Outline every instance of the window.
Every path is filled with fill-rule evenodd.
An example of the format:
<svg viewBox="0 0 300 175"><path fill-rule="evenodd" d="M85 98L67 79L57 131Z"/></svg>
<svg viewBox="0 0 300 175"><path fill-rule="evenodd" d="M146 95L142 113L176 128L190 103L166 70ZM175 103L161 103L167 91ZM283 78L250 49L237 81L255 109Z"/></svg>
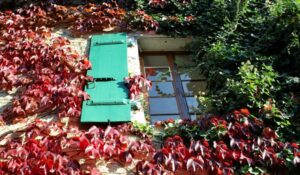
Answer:
<svg viewBox="0 0 300 175"><path fill-rule="evenodd" d="M200 76L200 73L196 71L192 57L185 53L167 52L147 52L141 54L141 60L143 72L147 79L151 80L153 84L152 89L148 92L149 112L151 118L151 122L153 123L171 118L176 119L182 118L183 119L194 119L199 113L199 102L195 97L199 91L206 91L206 85L204 77Z"/></svg>

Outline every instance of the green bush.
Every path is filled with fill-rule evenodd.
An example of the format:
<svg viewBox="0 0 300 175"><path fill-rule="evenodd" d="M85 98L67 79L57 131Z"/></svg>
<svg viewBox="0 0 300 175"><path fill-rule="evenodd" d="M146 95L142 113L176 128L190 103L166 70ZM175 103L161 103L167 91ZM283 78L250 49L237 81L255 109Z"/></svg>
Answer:
<svg viewBox="0 0 300 175"><path fill-rule="evenodd" d="M269 122L273 124L275 129L282 131L284 137L297 136L292 130L286 131L291 127L295 130L299 119L299 104L297 100L300 87L299 80L300 74L299 70L300 54L300 46L299 42L300 32L300 10L299 5L294 1L274 1L274 2L250 0L238 3L240 8L233 9L236 13L235 20L224 22L221 27L221 30L211 35L199 36L199 40L191 45L191 49L195 52L200 70L207 76L209 87L209 93L199 98L209 112L226 113L236 108L249 107L253 113ZM293 126L288 127L291 122Z"/></svg>
<svg viewBox="0 0 300 175"><path fill-rule="evenodd" d="M294 0L279 0L275 1L255 0L244 1L240 0L216 0L184 1L180 0L162 1L150 1L136 0L137 7L154 18L159 27L157 32L170 35L181 36L193 36L197 39L189 47L194 54L197 67L207 78L209 91L207 94L199 93L202 111L206 113L211 112L221 114L227 113L237 108L249 107L252 113L267 121L286 138L296 137L295 132L299 125L299 102L300 76L300 4Z"/></svg>
<svg viewBox="0 0 300 175"><path fill-rule="evenodd" d="M246 61L248 62L243 62L239 69L238 73L234 79L227 79L226 85L228 88L229 93L231 93L233 97L232 98L237 100L227 102L230 106L234 106L241 107L246 106L252 109L261 109L266 104L266 100L270 97L272 93L278 90L278 85L274 83L276 83L276 79L278 75L272 68L271 66L263 65L259 67L252 65L250 61Z"/></svg>

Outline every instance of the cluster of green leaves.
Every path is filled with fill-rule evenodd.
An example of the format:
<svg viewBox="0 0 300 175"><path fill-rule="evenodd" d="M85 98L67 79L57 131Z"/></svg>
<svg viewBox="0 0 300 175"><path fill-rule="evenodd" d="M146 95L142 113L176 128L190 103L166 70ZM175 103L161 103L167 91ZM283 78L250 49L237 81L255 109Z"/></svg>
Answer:
<svg viewBox="0 0 300 175"><path fill-rule="evenodd" d="M227 21L232 20L235 15L231 13L231 9L236 7L236 1L211 0L179 0L157 1L133 0L136 8L144 11L155 19L159 23L159 27L157 32L160 33L171 35L187 36L190 35L197 36L211 34L216 32L220 30L221 26ZM222 17L226 16L226 18Z"/></svg>
<svg viewBox="0 0 300 175"><path fill-rule="evenodd" d="M135 0L130 3L137 9L142 10L153 18L158 24L158 33L181 36L193 36L197 37L196 41L189 47L196 55L195 60L198 64L198 67L207 78L209 86L209 93L200 97L202 104L206 104L205 109L210 112L225 113L237 108L246 107L250 107L255 114L266 106L271 105L269 109L273 114L290 117L297 115L297 104L295 99L298 93L300 72L298 68L300 65L300 43L299 39L300 33L300 7L297 1L276 1L254 0L245 1L239 0L187 0L153 1Z"/></svg>
<svg viewBox="0 0 300 175"><path fill-rule="evenodd" d="M132 124L134 128L141 132L146 134L149 135L153 135L153 126L152 126L148 123L141 123L134 121Z"/></svg>
<svg viewBox="0 0 300 175"><path fill-rule="evenodd" d="M172 21L160 22L160 31L170 32L173 31L173 34L192 35L199 37L190 47L196 56L195 59L201 72L207 77L209 92L199 98L206 110L205 112L226 113L236 108L249 107L253 113L274 125L274 129L281 130L284 137L296 136L297 125L299 116L299 102L297 102L300 86L299 80L300 74L298 67L300 66L300 44L299 40L300 34L300 5L295 1L265 1L259 0L239 1L241 0L229 1L225 0L219 1L216 0L212 1L193 1L187 6L190 8L184 8L184 13L178 8L174 15L181 17L177 13L194 16L193 26L187 30L178 26L172 26ZM192 6L197 3L198 10Z"/></svg>
<svg viewBox="0 0 300 175"><path fill-rule="evenodd" d="M210 92L202 100L208 100L213 107L209 108L219 112L226 112L238 107L249 106L253 112L273 123L275 128L286 130L290 122L298 118L299 105L296 100L296 95L299 88L299 80L300 74L298 69L300 61L299 42L300 30L300 5L293 1L276 1L272 2L258 1L245 1L236 13L238 18L234 21L224 23L224 28L215 35L213 39L206 39L201 43L196 45L197 57L200 67L208 78ZM296 136L294 131L290 130L286 136L292 135Z"/></svg>
<svg viewBox="0 0 300 175"><path fill-rule="evenodd" d="M297 0L277 0L273 1L253 0L244 1L240 0L185 0L155 1L133 0L130 5L136 9L141 10L153 18L158 25L157 32L176 36L193 36L197 38L189 47L195 55L196 68L207 77L209 93L198 93L202 111L223 114L231 111L236 108L249 107L252 113L262 118L274 126L276 130L287 138L295 137L299 122L299 108L300 72L298 68L300 64L300 6Z"/></svg>

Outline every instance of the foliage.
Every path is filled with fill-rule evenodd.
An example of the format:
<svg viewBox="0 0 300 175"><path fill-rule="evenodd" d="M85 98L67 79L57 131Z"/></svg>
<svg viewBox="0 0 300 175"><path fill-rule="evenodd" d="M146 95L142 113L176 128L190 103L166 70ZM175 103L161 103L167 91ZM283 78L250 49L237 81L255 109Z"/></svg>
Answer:
<svg viewBox="0 0 300 175"><path fill-rule="evenodd" d="M202 107L204 112L226 113L234 109L244 107L251 107L251 109L258 117L274 119L273 123L277 123L275 127L286 126L293 121L297 121L299 101L297 104L300 72L298 71L300 54L299 50L300 22L299 24L300 5L295 1L259 1L255 0L245 1L237 0L233 1L227 0L208 0L200 1L172 0L168 1L158 0L145 1L141 0L136 0L134 5L136 9L143 12L143 15L147 14L147 19L154 20L157 25L156 32L169 35L182 36L192 36L197 37L196 41L191 44L190 48L194 53L197 64L197 68L207 77L208 85L208 93L199 97L203 105ZM142 29L146 22L137 16L130 19L138 29ZM296 136L296 134L289 131L284 131L290 133L285 136ZM265 110L267 106L272 106L272 110Z"/></svg>
<svg viewBox="0 0 300 175"><path fill-rule="evenodd" d="M69 41L64 38L60 38L48 39L52 35L45 28L27 29L23 26L22 21L27 20L10 12L6 13L0 13L1 19L3 19L2 24L6 24L5 27L1 25L0 50L0 58L1 90L10 90L13 88L19 88L18 96L13 99L12 106L6 109L4 114L6 118L21 116L23 117L34 114L56 109L59 116L79 117L81 109L81 101L90 97L82 89L84 82L92 78L84 76L85 71L92 66L87 59L71 49L69 46Z"/></svg>
<svg viewBox="0 0 300 175"><path fill-rule="evenodd" d="M257 110L263 109L271 95L278 91L280 87L278 82L276 80L278 76L276 72L271 67L264 64L259 66L255 65L252 65L250 61L242 62L240 68L239 66L237 75L227 79L225 83L226 88L222 89L218 91L219 99L212 102L216 105L221 108L224 106L229 107L229 109L233 109L236 107L244 107L246 106L253 110L259 111ZM204 98L199 99L204 102L210 97L205 97L205 93L203 96Z"/></svg>
<svg viewBox="0 0 300 175"><path fill-rule="evenodd" d="M100 159L108 161L113 159L120 162L125 165L131 165L135 160L139 160L136 165L136 173L141 174L161 174L165 173L170 174L177 173L186 174L190 173L217 174L246 174L275 173L275 171L282 174L295 172L300 162L300 155L299 144L291 142L281 142L278 138L277 133L263 123L263 121L251 115L247 109L243 109L229 114L225 117L211 116L193 122L187 121L182 121L177 123L172 126L168 123L175 123L171 120L162 124L170 126L166 130L193 126L197 126L200 135L195 135L185 141L181 137L185 138L185 133L181 132L171 134L167 136L162 148L156 151L154 150L149 137L131 125L125 124L114 126L108 126L104 128L92 126L87 132L74 127L69 127L58 122L50 123L37 119L31 126L24 131L16 133L14 137L6 137L2 139L0 149L1 160L0 167L0 173L27 174L47 174L51 173L72 174L92 174L92 171L99 173L95 168L95 161ZM133 140L128 138L127 135L135 135L139 139Z"/></svg>
<svg viewBox="0 0 300 175"><path fill-rule="evenodd" d="M158 171L155 165L162 165L171 171L188 170L200 171L204 174L261 174L268 173L272 174L277 173L281 174L292 173L296 173L294 165L299 164L299 145L296 143L281 142L276 132L270 128L261 120L251 115L247 108L236 111L225 116L217 116L209 115L202 119L191 122L185 121L174 122L172 120L157 124L165 129L167 138L161 151L157 152L153 158L154 165L150 165ZM186 140L181 139L186 137Z"/></svg>
<svg viewBox="0 0 300 175"><path fill-rule="evenodd" d="M185 1L179 0L164 1L158 0L149 1L137 0L136 4L137 8L150 16L158 24L157 33L179 36L193 36L198 38L189 47L195 56L194 60L197 64L197 68L207 77L208 87L208 93L204 94L200 92L198 98L201 103L201 110L205 113L216 113L223 114L231 111L236 108L249 107L254 114L270 124L272 128L279 131L283 139L299 139L295 130L299 131L299 117L300 109L299 105L300 73L298 68L300 61L300 45L299 41L300 33L300 5L295 1L259 1L255 0L245 1L238 0L234 1L224 0ZM141 20L136 22L142 24Z"/></svg>
<svg viewBox="0 0 300 175"><path fill-rule="evenodd" d="M259 1L251 0L249 1L236 1L236 8L226 8L226 6L217 6L219 10L223 9L225 12L217 16L224 19L232 19L222 21L217 25L218 29L213 32L205 32L203 35L200 30L198 40L191 47L197 57L195 59L198 63L198 67L207 78L209 89L208 94L202 95L199 98L206 108L206 112L212 112L222 114L234 109L248 106L255 115L267 120L264 121L273 123L274 129L282 131L281 135L285 138L298 138L297 134L293 131L296 127L299 115L299 103L297 101L299 90L299 80L300 75L298 69L300 57L299 50L299 24L300 5L293 1ZM214 16L207 16L207 20L214 19ZM294 126L286 127L289 123L293 123Z"/></svg>
<svg viewBox="0 0 300 175"><path fill-rule="evenodd" d="M114 3L104 3L100 5L90 4L84 6L84 10L83 11L79 10L82 15L76 20L74 26L71 26L71 30L75 33L80 33L78 34L87 33L92 33L98 31L110 31L112 30L121 23L124 18L125 14L125 10L121 8L119 8L118 4L113 2Z"/></svg>
<svg viewBox="0 0 300 175"><path fill-rule="evenodd" d="M147 91L148 90L152 87L152 85L151 81L147 80L143 75L132 75L134 76L126 77L124 80L128 87L129 91L129 95L132 100L136 99L137 98L144 92L144 87Z"/></svg>
<svg viewBox="0 0 300 175"><path fill-rule="evenodd" d="M209 174L261 174L266 173L277 174L295 174L299 168L299 146L296 142L300 124L297 100L297 94L299 87L299 38L300 34L299 5L295 1L227 0L205 0L201 1L183 0L157 0L99 1L93 0L79 1L51 0L47 1L33 0L26 1L21 0L16 4L19 8L6 6L11 10L0 12L0 89L7 91L17 87L18 93L11 106L6 109L2 120L48 112L58 113L62 117L66 116L77 118L80 114L82 100L90 98L81 90L85 81L92 81L92 77L86 77L85 73L91 66L87 59L69 48L69 41L64 38L51 38L49 27L65 27L75 35L116 30L154 30L158 33L183 36L191 35L198 39L189 47L194 51L197 67L207 78L210 92L199 97L206 111L225 114L237 108L250 107L252 115L245 109L224 115L217 116L208 114L202 119L194 121L167 121L159 124L164 126L166 140L161 150L154 150L146 133L152 130L146 125L121 125L104 129L93 127L88 131L83 131L73 128L63 127L60 122L50 124L38 120L18 138L5 138L6 143L0 147L0 172L15 174L84 174L87 169L91 175L99 173L93 166L78 160L78 154L86 160L99 158L116 160L126 165L132 163L135 158L140 160L136 166L136 174L190 174L194 173ZM151 87L151 83L141 76L126 78L132 99L136 98L142 91L143 86ZM125 135L131 134L139 136L141 140L131 141Z"/></svg>
<svg viewBox="0 0 300 175"><path fill-rule="evenodd" d="M125 10L119 7L117 3L113 2L109 3L93 4L86 4L75 6L70 7L51 3L43 2L41 3L24 5L24 7L16 9L15 15L23 19L19 22L28 28L43 27L41 26L52 27L59 27L63 26L69 28L70 32L74 35L79 35L102 31L109 31L113 30L118 27L121 27L121 23L125 16Z"/></svg>
<svg viewBox="0 0 300 175"><path fill-rule="evenodd" d="M252 109L261 109L265 103L263 100L269 97L272 91L276 91L276 87L274 87L275 83L275 80L278 76L273 70L271 66L262 65L261 68L254 67L249 61L240 65L238 74L239 78L231 79L227 79L227 85L230 91L235 92L237 96L235 99L244 106L247 106ZM244 99L248 99L243 104ZM234 105L238 105L235 102Z"/></svg>
<svg viewBox="0 0 300 175"><path fill-rule="evenodd" d="M144 123L139 123L134 121L132 125L133 127L134 128L141 132L141 133L145 133L147 135L152 135L153 133L153 126L148 123L142 124Z"/></svg>
<svg viewBox="0 0 300 175"><path fill-rule="evenodd" d="M49 174L90 174L95 175L100 173L95 167L95 161L100 158L106 160L114 159L126 164L130 164L135 157L142 155L146 158L146 156L155 150L150 143L149 139L145 136L141 140L131 141L125 135L138 133L136 131L133 133L131 126L108 127L103 129L93 126L87 131L82 131L73 127L69 128L57 123L49 123L39 120L37 120L23 133L18 134L18 137L12 138L10 137L4 138L5 142L1 144L0 149L1 160L0 163L0 174L26 174L24 175L36 174L42 175Z"/></svg>
<svg viewBox="0 0 300 175"><path fill-rule="evenodd" d="M126 28L129 30L144 30L146 31L152 29L157 30L158 28L158 24L153 18L153 17L145 13L145 11L141 10L135 10L137 11L132 11L128 13L126 19L128 27Z"/></svg>
<svg viewBox="0 0 300 175"><path fill-rule="evenodd" d="M117 3L104 3L100 5L88 4L70 8L65 6L58 5L50 3L35 5L31 4L19 9L14 12L10 11L0 12L0 30L1 34L0 41L0 76L0 90L11 90L18 87L18 96L13 101L12 106L6 109L4 114L4 119L26 116L45 112L56 111L60 117L68 116L71 117L79 117L81 112L81 101L90 98L82 89L85 81L91 81L93 77L86 77L84 72L92 66L86 57L81 56L69 46L70 42L64 38L52 38L49 30L44 26L51 27L64 24L70 24L70 30L75 34L84 34L101 30L110 30L116 26L124 16L124 10L118 7Z"/></svg>
<svg viewBox="0 0 300 175"><path fill-rule="evenodd" d="M227 12L236 6L235 1L215 1L209 0L203 1L179 0L159 1L154 0L152 1L142 1L140 8L146 11L150 15L157 21L159 25L158 32L170 35L189 36L187 35L195 36L199 36L203 35L211 34L219 30L221 25L227 20L232 20L234 15Z"/></svg>
<svg viewBox="0 0 300 175"><path fill-rule="evenodd" d="M297 121L298 109L299 104L296 102L299 85L299 54L299 4L294 1L258 1L254 0L246 1L242 1L238 0L234 1L188 1L176 0L166 1L154 0L149 2L140 0L136 2L137 8L147 14L153 17L159 26L156 32L171 35L178 35L182 36L190 35L198 37L196 42L190 46L196 55L195 60L198 64L197 66L207 78L209 86L209 93L199 97L203 105L203 111L210 112L225 113L234 109L248 106L258 117L274 119L275 127L286 126L293 121ZM272 110L264 110L270 106L272 106ZM288 132L287 137L295 134ZM143 20L137 21L141 24ZM251 65L247 66L249 61Z"/></svg>

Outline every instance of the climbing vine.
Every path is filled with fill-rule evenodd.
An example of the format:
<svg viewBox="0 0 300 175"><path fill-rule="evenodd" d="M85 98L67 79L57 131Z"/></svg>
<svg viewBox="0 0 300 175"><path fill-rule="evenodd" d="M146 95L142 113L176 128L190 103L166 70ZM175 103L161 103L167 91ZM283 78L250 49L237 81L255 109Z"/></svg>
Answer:
<svg viewBox="0 0 300 175"><path fill-rule="evenodd" d="M0 117L1 123L19 122L19 118L25 118L35 114L56 113L59 118L68 117L76 120L80 116L82 100L86 100L90 97L81 89L86 81L93 81L92 77L86 76L86 71L92 66L87 58L79 54L70 47L70 42L66 38L50 36L52 29L64 27L75 36L98 32L148 30L171 35L184 36L193 35L198 41L191 46L198 67L208 79L210 93L198 98L217 112L227 115L209 115L197 121L173 121L159 122L155 125L164 132L164 142L160 149L154 149L150 136L137 130L131 124L103 127L92 127L87 131L59 122L48 122L37 119L26 129L18 133L16 137L8 136L1 136L0 153L0 174L100 174L95 165L96 159L115 160L126 166L135 162L136 174L190 174L194 173L209 174L260 174L280 172L281 174L296 173L299 168L299 145L296 141L298 119L296 90L299 85L299 72L296 68L299 63L299 6L295 2L259 1L220 1L158 0L144 1L140 0L99 2L94 0L73 2L61 0L38 1L12 1L5 11L0 11L0 90L5 91L16 90L16 96ZM151 83L139 76L126 78L133 99L140 94L143 84L150 87ZM128 134L137 136L137 140L133 141L129 139Z"/></svg>

